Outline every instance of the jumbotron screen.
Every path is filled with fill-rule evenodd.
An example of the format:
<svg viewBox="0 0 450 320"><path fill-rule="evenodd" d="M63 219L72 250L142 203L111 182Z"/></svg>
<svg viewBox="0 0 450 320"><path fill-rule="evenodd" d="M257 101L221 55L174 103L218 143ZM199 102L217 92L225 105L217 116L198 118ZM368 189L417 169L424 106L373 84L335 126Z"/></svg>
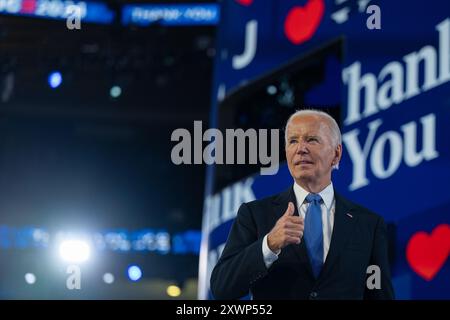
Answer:
<svg viewBox="0 0 450 320"><path fill-rule="evenodd" d="M343 153L339 170L332 172L333 185L341 194L381 215L389 226L389 253L393 285L398 299L448 299L450 274L448 258L450 238L450 194L446 183L450 180L448 125L450 118L448 98L450 75L450 3L438 0L425 9L423 1L333 1L318 0L300 1L237 1L223 1L217 40L217 53L213 91L211 125L225 128L246 127L283 129L288 116L298 109L307 108L324 109L335 117L342 131ZM294 183L281 156L281 167L276 175L261 175L258 165L235 168L219 165L210 166L207 173L202 246L201 250L199 298L213 298L209 289L210 274L222 251L239 206L243 203L281 192ZM377 8L381 17L379 25L374 25L372 17ZM280 155L284 154L284 145L280 142Z"/></svg>

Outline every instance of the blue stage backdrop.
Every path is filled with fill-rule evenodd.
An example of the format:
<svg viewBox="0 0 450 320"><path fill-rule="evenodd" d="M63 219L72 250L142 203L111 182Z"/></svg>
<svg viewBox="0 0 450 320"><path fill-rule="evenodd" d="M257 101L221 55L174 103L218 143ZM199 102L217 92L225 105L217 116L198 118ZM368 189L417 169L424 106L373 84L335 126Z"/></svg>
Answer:
<svg viewBox="0 0 450 320"><path fill-rule="evenodd" d="M212 108L210 127L282 127L289 114L302 107L325 108L334 115L341 127L344 151L339 171L333 171L333 182L340 193L382 215L389 225L390 253L393 280L397 299L450 299L450 265L448 259L450 248L450 117L450 2L445 0L428 2L421 0L402 1L274 0L228 0L221 3L221 20L218 27ZM223 248L231 225L241 203L264 197L282 191L293 183L284 161L277 175L261 177L256 169L253 174L241 176L233 181L224 179L225 165L209 166L207 174L199 274L199 299L211 299L209 287L210 274ZM374 11L367 12L371 5L378 5L381 17L381 29L369 29L366 22Z"/></svg>

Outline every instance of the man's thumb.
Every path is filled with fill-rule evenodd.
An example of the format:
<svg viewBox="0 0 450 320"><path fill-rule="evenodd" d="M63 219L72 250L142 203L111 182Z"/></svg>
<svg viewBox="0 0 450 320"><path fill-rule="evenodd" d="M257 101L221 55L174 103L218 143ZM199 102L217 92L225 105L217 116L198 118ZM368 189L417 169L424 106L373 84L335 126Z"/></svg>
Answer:
<svg viewBox="0 0 450 320"><path fill-rule="evenodd" d="M294 205L292 202L289 202L288 207L285 213L285 215L290 216L292 216L293 215L295 210Z"/></svg>

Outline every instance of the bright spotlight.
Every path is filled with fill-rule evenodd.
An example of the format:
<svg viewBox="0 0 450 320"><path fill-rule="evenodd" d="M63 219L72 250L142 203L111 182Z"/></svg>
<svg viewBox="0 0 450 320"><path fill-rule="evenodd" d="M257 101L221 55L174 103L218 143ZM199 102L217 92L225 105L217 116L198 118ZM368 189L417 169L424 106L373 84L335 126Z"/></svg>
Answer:
<svg viewBox="0 0 450 320"><path fill-rule="evenodd" d="M176 297L180 296L181 292L181 290L178 286L174 285L170 285L169 287L168 285L166 292L168 296L172 297Z"/></svg>
<svg viewBox="0 0 450 320"><path fill-rule="evenodd" d="M134 265L128 268L128 276L130 280L134 281L138 281L142 276L142 272L140 268L138 266Z"/></svg>
<svg viewBox="0 0 450 320"><path fill-rule="evenodd" d="M112 284L114 281L114 275L110 273L105 273L103 276L103 281L108 284Z"/></svg>
<svg viewBox="0 0 450 320"><path fill-rule="evenodd" d="M25 276L25 281L29 284L31 285L35 283L36 281L36 276L32 273L26 273Z"/></svg>
<svg viewBox="0 0 450 320"><path fill-rule="evenodd" d="M55 89L56 88L62 83L62 76L60 72L56 71L53 72L52 71L48 77L48 82L51 88Z"/></svg>
<svg viewBox="0 0 450 320"><path fill-rule="evenodd" d="M116 85L112 87L111 86L110 93L111 97L113 98L117 98L121 95L122 91L121 87L120 87Z"/></svg>
<svg viewBox="0 0 450 320"><path fill-rule="evenodd" d="M61 257L64 261L69 262L77 263L86 261L90 255L90 247L86 242L77 240L66 240L61 243L59 247L59 252Z"/></svg>

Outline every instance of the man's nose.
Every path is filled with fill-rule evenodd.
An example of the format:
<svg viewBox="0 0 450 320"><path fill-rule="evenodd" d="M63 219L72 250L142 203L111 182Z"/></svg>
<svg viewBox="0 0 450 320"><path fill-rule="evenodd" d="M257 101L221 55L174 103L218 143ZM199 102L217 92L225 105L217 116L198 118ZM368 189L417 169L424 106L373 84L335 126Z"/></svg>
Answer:
<svg viewBox="0 0 450 320"><path fill-rule="evenodd" d="M297 146L296 153L299 154L304 154L309 152L307 148L305 143L303 142L299 142Z"/></svg>

